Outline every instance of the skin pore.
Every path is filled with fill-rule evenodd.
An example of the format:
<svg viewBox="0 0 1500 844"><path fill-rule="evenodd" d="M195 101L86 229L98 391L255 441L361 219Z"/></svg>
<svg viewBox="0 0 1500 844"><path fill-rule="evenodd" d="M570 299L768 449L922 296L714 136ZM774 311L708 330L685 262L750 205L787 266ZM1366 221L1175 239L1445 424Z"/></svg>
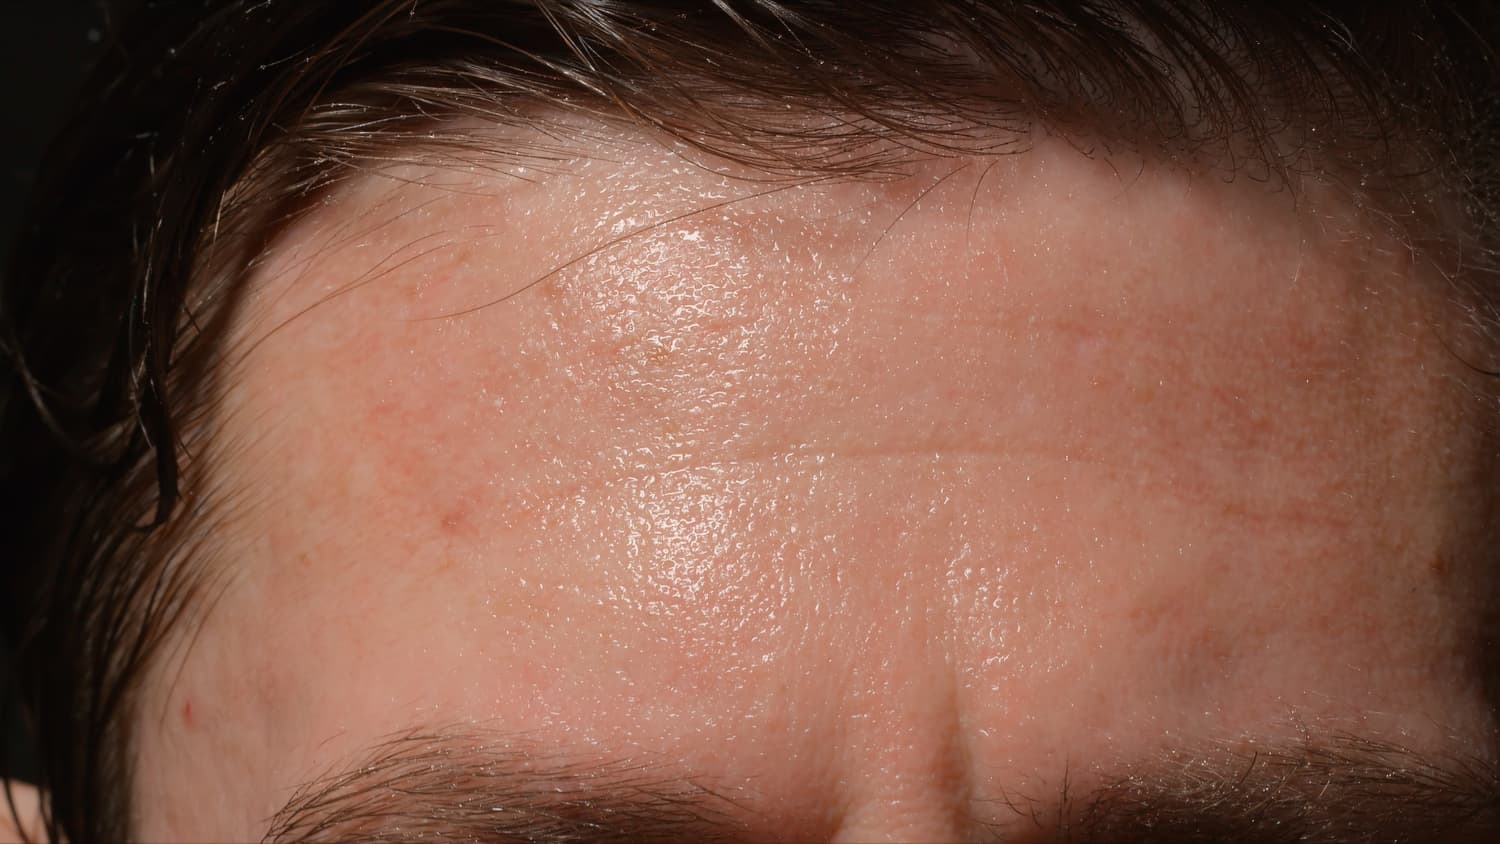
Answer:
<svg viewBox="0 0 1500 844"><path fill-rule="evenodd" d="M229 528L217 538L215 591L201 622L157 668L139 718L136 831L143 840L260 840L304 786L366 763L392 737L420 735L417 770L461 769L468 757L509 760L479 804L498 817L524 793L585 794L591 807L629 793L714 795L687 841L721 832L752 840L1054 840L1088 796L1202 767L1237 777L1262 748L1387 747L1393 766L1415 757L1493 759L1494 725L1478 651L1492 580L1475 548L1491 504L1474 484L1482 458L1480 380L1448 349L1449 294L1437 272L1335 189L1310 182L1293 190L1160 164L1086 156L1064 141L1042 137L1022 155L918 162L900 179L777 181L630 130L597 126L560 145L556 160L484 169L397 167L353 181L279 238L260 266L229 341L235 368L216 420L215 473L236 480ZM1242 781L1278 798L1338 801L1335 772ZM318 834L400 839L419 825L395 812ZM399 784L384 783L371 805L394 807Z"/></svg>

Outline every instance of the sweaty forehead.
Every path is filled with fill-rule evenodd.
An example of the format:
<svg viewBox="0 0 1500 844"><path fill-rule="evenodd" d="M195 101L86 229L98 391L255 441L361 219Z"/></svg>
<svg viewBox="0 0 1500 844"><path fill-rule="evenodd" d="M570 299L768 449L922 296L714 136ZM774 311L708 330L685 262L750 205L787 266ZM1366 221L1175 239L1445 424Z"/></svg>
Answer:
<svg viewBox="0 0 1500 844"><path fill-rule="evenodd" d="M230 339L235 366L219 414L214 466L233 493L218 595L191 647L162 674L141 744L142 831L202 838L258 836L292 789L385 735L425 723L476 723L617 759L662 755L735 788L746 804L820 835L833 805L848 819L922 804L932 789L993 801L1097 762L1130 762L1182 734L1217 739L1282 730L1289 722L1354 726L1432 750L1487 730L1473 640L1489 587L1473 551L1488 504L1473 484L1480 447L1467 371L1444 347L1443 285L1352 201L1312 182L1293 192L1140 162L1094 160L1055 140L1015 156L913 162L908 173L883 179L771 178L682 153L654 138L602 129L541 159L498 167L394 168L343 188L283 236L264 261Z"/></svg>

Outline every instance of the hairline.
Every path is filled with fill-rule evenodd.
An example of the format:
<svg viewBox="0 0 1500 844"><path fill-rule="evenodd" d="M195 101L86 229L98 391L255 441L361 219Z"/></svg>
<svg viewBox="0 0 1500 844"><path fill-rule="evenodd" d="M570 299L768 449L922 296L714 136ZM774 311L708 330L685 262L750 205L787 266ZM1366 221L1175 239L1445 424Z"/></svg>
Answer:
<svg viewBox="0 0 1500 844"><path fill-rule="evenodd" d="M361 161L360 150L334 146L322 147L324 152L331 151L336 154L327 156L322 163L324 177L331 173L335 173L341 168L352 164L356 165ZM388 150L398 148L403 139L396 136L383 136L378 133L374 133L359 139L366 151ZM302 198L305 202L317 194L320 176L309 176L309 171L294 166L291 175L294 181L298 178L308 177L312 179L313 188L308 188L305 184ZM313 138L310 145L299 150L282 147L281 149L290 153L290 158L293 162L304 161L298 158L299 153L316 152L319 148L317 138ZM407 3L388 2L377 8L371 15L390 13L406 9ZM283 138L293 138L295 147L296 132L304 132L303 141L308 140L309 124L303 123ZM167 546L161 553L166 554L174 553L174 539L167 535L158 538ZM319 94L326 104L333 96L340 96L349 89L330 88L328 94ZM288 195L289 188L277 188L266 191L270 199ZM313 110L302 116L314 121L328 117L327 113ZM257 228L253 225L246 227L245 234L253 243L257 238ZM1207 3L1208 7L1234 7L1240 4L1228 3ZM261 152L275 148L279 142L275 141L268 144L262 144L259 148ZM234 259L228 261L230 276L237 270ZM249 182L241 180L240 185L249 185L255 189L259 189L253 178ZM155 447L159 450L166 449L170 454L170 445L158 442ZM341 124L335 119L329 126L348 128L348 122ZM138 505L142 499L138 496L133 496L129 502ZM178 528L190 536L192 532L190 524L188 528ZM393 112L398 113L403 109L409 107L409 101ZM468 102L482 105L482 99ZM321 139L325 143L333 139L326 136ZM180 526L184 521L180 516L176 522ZM608 102L610 98L604 97L599 102ZM124 782L127 778L120 778L115 782ZM461 107L457 113L462 114L466 113ZM634 116L638 118L644 116L637 112ZM326 187L330 182L323 182L321 187ZM188 589L185 594L191 594L192 590ZM129 764L121 760L117 760L123 764ZM199 218L198 223L205 222Z"/></svg>
<svg viewBox="0 0 1500 844"><path fill-rule="evenodd" d="M314 207L314 200L369 175L382 176L390 166L491 166L495 160L535 163L506 144L514 130L555 132L547 114L561 115L579 131L587 124L654 134L658 140L681 145L680 154L699 167L716 158L740 169L739 179L760 175L792 185L800 180L901 178L915 162L973 157L978 158L1031 154L1038 133L1067 140L1082 156L1136 159L1196 173L1218 173L1228 179L1249 178L1267 181L1267 190L1299 190L1304 179L1336 187L1342 198L1392 230L1406 233L1414 252L1422 253L1424 212L1409 203L1412 188L1435 184L1421 164L1411 181L1360 182L1370 166L1362 153L1352 162L1331 159L1308 170L1299 169L1300 153L1338 150L1339 136L1330 134L1318 142L1295 123L1264 133L1240 126L1222 135L1216 132L1180 148L1155 145L1150 139L1151 127L1111 128L1091 116L1064 115L1065 124L1047 124L1038 112L1021 111L1025 119L1010 126L981 120L928 133L895 124L870 123L851 133L849 116L829 113L810 101L791 117L773 100L746 99L736 103L736 114L750 121L735 128L747 135L719 135L694 117L682 122L662 122L625 99L593 98L565 99L497 88L480 93L492 103L505 103L508 116L521 115L517 121L484 128L477 122L491 116L482 102L459 98L424 115L427 134L399 131L388 137L373 132L360 150L329 158L328 180L306 194L298 210ZM277 236L270 237L250 261L230 259L225 270L243 273L269 251ZM333 90L307 114L314 121L322 108L342 109L343 91ZM252 197L261 187L253 174L230 189ZM1024 96L990 102L1004 115L1024 101ZM830 134L805 129L807 118L825 118ZM262 150L274 169L283 150L274 143ZM188 542L201 535L190 524L182 528ZM272 232L296 219L295 214L271 225ZM221 521L209 499L210 525ZM225 216L236 217L243 211L230 206ZM301 127L294 124L286 134L295 138ZM212 433L205 455L214 455ZM751 134L758 128L770 129L763 137ZM379 76L362 84L381 86ZM236 360L222 363L232 373ZM1089 804L1097 812L1102 800Z"/></svg>
<svg viewBox="0 0 1500 844"><path fill-rule="evenodd" d="M791 184L799 180L900 178L914 162L970 157L979 158L1030 154L1037 133L1064 138L1084 156L1137 159L1190 172L1266 180L1268 190L1299 190L1303 179L1337 187L1344 199L1394 231L1404 233L1415 254L1434 242L1425 210L1409 203L1413 190L1437 184L1424 164L1400 163L1417 171L1409 180L1363 182L1358 178L1373 169L1361 152L1351 161L1329 160L1308 170L1299 169L1300 154L1337 151L1340 138L1333 134L1317 142L1295 123L1265 134L1241 126L1221 136L1215 132L1184 147L1157 146L1149 138L1154 128L1111 128L1088 116L1065 115L1065 124L1046 124L1039 113L1028 113L1015 125L993 125L982 120L929 133L877 122L849 135L847 117L818 109L816 102L803 104L802 117L825 117L832 134L809 133L796 118L761 137L720 136L694 118L683 122L661 122L624 99L561 99L498 89L482 93L524 117L508 127L529 131L545 125L548 111L615 129L643 130L683 147L682 154L695 164L717 158L741 169L740 179L754 173ZM290 223L316 200L366 175L380 175L387 166L460 166L515 158L515 151L504 143L508 133L478 128L474 121L489 115L466 98L432 110L426 136L398 132L386 138L374 132L359 151L329 156L328 180L307 191L293 216L248 228L265 242L250 260L232 258L220 268L206 262L201 271L207 276L217 270L244 275L280 235L264 236ZM204 543L202 529L225 520L210 495L203 521L177 521L177 539L166 533L169 553L175 555L180 546ZM751 120L736 129L753 133L759 120L778 121L788 116L773 100L738 102L736 114ZM1087 804L1095 816L1083 824L1100 823L1104 794L1120 797L1128 775L1121 774L1115 787L1102 790ZM253 197L261 188L259 177L252 175L230 189ZM321 107L341 108L341 91L334 90L307 115L315 120ZM209 430L202 469L211 472L216 433ZM262 149L274 168L283 150L273 144ZM258 208L250 202L242 209L228 206L224 214L231 219ZM1005 112L1023 102L1020 98L993 102ZM201 559L192 565L206 578L214 576ZM182 613L201 623L203 616L184 605ZM187 600L204 590L191 585L182 591ZM224 282L224 288L244 287L243 280ZM286 134L294 138L302 127L293 125ZM231 373L237 361L220 362ZM847 147L851 137L860 139L858 146ZM367 84L381 85L379 76Z"/></svg>

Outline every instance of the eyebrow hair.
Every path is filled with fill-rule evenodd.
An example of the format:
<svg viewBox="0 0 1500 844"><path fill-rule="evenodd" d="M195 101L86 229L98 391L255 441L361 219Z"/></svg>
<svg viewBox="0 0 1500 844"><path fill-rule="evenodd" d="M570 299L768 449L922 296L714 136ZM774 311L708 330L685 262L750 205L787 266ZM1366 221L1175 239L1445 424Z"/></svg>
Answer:
<svg viewBox="0 0 1500 844"><path fill-rule="evenodd" d="M0 622L20 648L16 675L41 748L51 837L79 842L130 838L138 702L160 661L210 603L216 555L192 553L238 512L233 478L218 477L215 402L234 367L217 341L265 245L347 180L397 163L489 165L501 155L465 127L534 125L541 107L618 122L778 173L881 172L917 150L967 155L1020 153L1033 128L1108 153L1113 143L1183 164L1201 150L1228 168L1348 171L1372 213L1389 204L1414 224L1404 241L1452 265L1451 289L1473 299L1473 322L1490 335L1499 313L1500 158L1493 129L1500 11L1479 3L1355 4L1302 0L870 0L848 4L814 0L372 0L368 3L183 0L135 4L104 59L41 178L23 244L1 273L1 529L14 565L0 566Z"/></svg>
<svg viewBox="0 0 1500 844"><path fill-rule="evenodd" d="M1058 839L1069 842L1155 842L1187 844L1234 841L1246 844L1352 844L1356 842L1486 842L1500 839L1500 770L1491 759L1468 749L1437 755L1423 754L1386 740L1344 732L1321 735L1305 732L1295 740L1223 742L1169 750L1127 772L1111 776L1074 808L1065 788Z"/></svg>
<svg viewBox="0 0 1500 844"><path fill-rule="evenodd" d="M1354 844L1358 842L1483 842L1500 837L1500 767L1479 755L1462 751L1433 757L1381 739L1340 733L1302 738L1192 744L1169 749L1109 776L1079 795L1066 774L1057 797L1005 795L1001 800L975 799L973 809L993 811L995 804L1062 844L1221 844ZM750 811L732 797L744 786L710 787L666 761L591 761L561 753L525 736L488 736L472 732L424 729L386 738L355 763L300 786L273 818L263 844L362 842L595 842L750 841L766 838ZM983 822L1004 842L1009 824Z"/></svg>
<svg viewBox="0 0 1500 844"><path fill-rule="evenodd" d="M300 786L274 816L263 842L407 842L439 840L456 844L510 842L729 841L738 839L733 800L662 760L586 760L520 735L495 735L445 729L413 731L385 739L351 765Z"/></svg>

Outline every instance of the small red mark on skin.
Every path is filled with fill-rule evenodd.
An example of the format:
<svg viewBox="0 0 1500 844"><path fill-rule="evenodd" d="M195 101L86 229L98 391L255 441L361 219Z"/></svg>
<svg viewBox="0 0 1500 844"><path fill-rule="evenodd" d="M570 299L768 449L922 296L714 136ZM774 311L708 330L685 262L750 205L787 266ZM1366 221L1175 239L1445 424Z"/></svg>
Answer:
<svg viewBox="0 0 1500 844"><path fill-rule="evenodd" d="M190 727L194 727L194 719L191 700L184 700L182 711L182 718L185 726Z"/></svg>
<svg viewBox="0 0 1500 844"><path fill-rule="evenodd" d="M442 515L440 523L443 534L450 536L464 536L469 534L472 528L470 514L467 502L459 501L450 508Z"/></svg>
<svg viewBox="0 0 1500 844"><path fill-rule="evenodd" d="M1445 576L1448 572L1449 566L1447 558L1440 553L1434 555L1429 564L1429 568L1432 573L1439 577Z"/></svg>

